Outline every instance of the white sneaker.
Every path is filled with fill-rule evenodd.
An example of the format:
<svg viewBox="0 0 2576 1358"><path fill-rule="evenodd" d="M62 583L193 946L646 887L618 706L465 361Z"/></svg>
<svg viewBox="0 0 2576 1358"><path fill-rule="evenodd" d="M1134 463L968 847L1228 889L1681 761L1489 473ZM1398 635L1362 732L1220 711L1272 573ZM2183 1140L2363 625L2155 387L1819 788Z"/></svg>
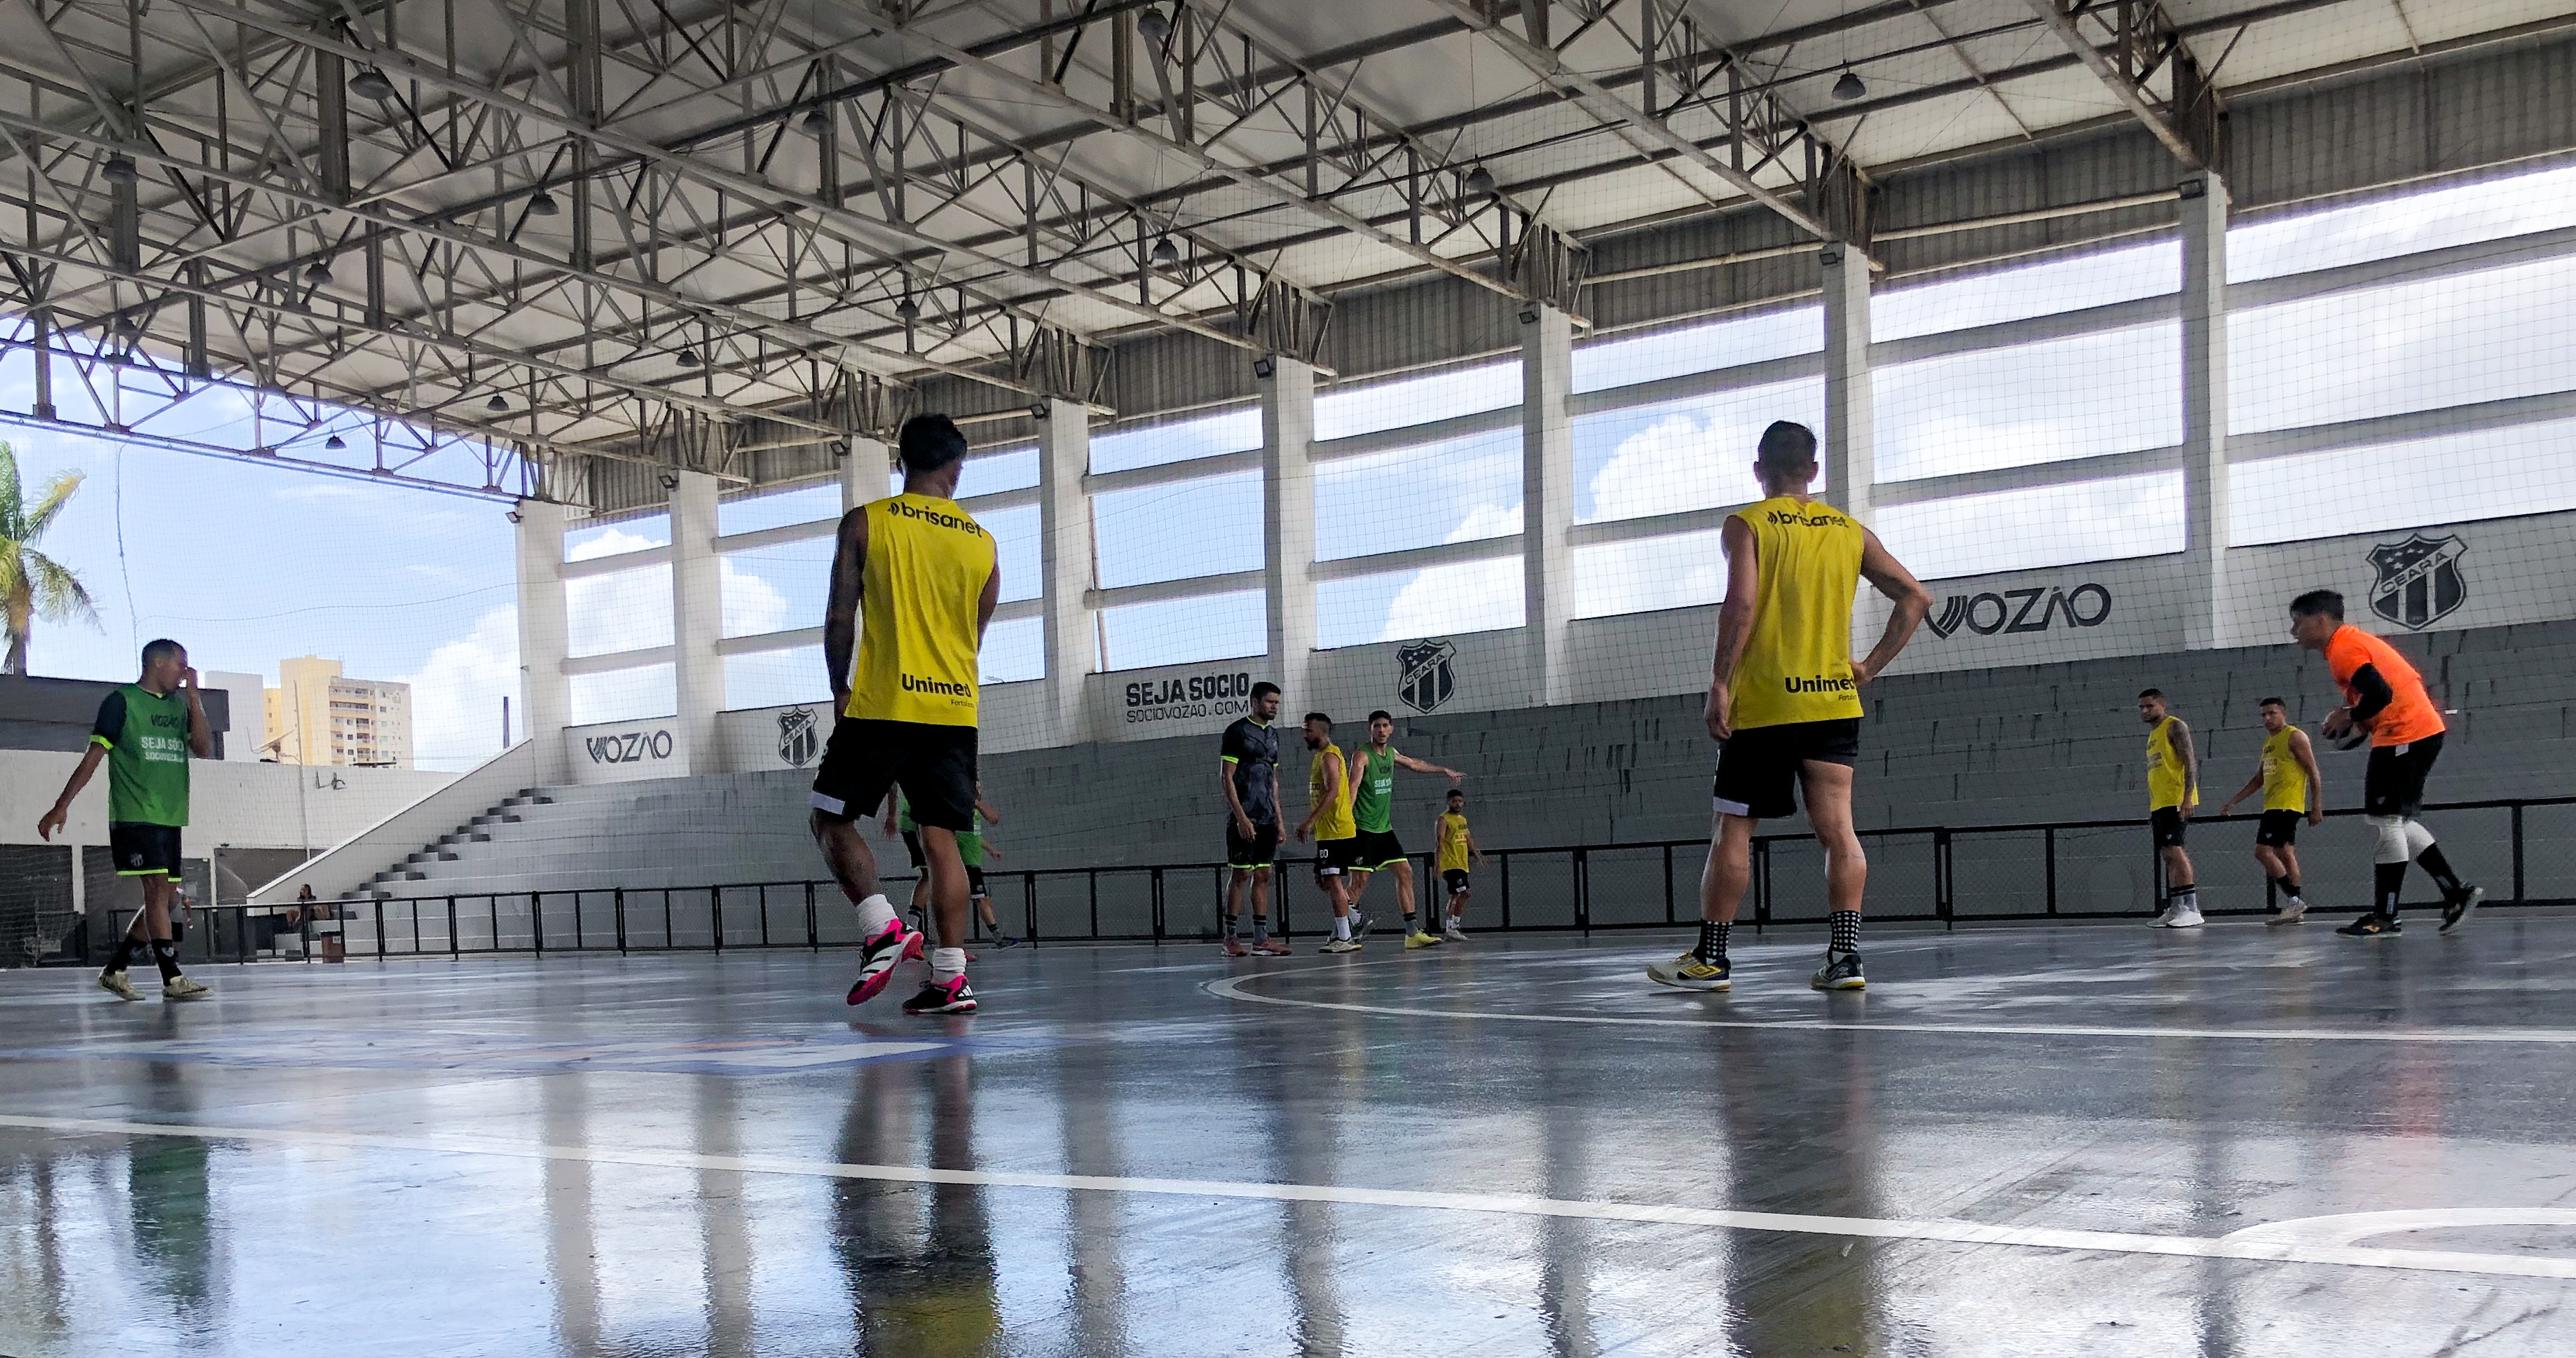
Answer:
<svg viewBox="0 0 2576 1358"><path fill-rule="evenodd" d="M2284 904L2278 913L2267 920L2267 926L2276 927L2300 923L2307 908L2304 900L2292 900Z"/></svg>
<svg viewBox="0 0 2576 1358"><path fill-rule="evenodd" d="M1454 923L1447 926L1442 935L1446 941L1455 942L1468 942L1468 936L1461 927Z"/></svg>
<svg viewBox="0 0 2576 1358"><path fill-rule="evenodd" d="M2172 905L2154 921L2152 927L2167 928L2190 928L2202 926L2205 922L2201 912L2195 907Z"/></svg>

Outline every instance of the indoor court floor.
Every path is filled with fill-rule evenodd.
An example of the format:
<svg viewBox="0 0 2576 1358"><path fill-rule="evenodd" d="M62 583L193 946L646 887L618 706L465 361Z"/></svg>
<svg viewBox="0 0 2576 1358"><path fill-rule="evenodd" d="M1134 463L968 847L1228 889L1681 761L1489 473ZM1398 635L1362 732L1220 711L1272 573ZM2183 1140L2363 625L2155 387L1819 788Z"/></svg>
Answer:
<svg viewBox="0 0 2576 1358"><path fill-rule="evenodd" d="M1723 996L1655 989L1639 971L1681 934L1487 939L1418 954L1375 939L1362 955L1225 962L1211 945L986 950L973 972L986 1012L972 1019L908 1020L894 1008L913 974L864 1010L841 1005L848 955L526 958L208 969L215 996L195 1006L114 1003L74 971L0 973L0 1355L1288 1354L2563 1355L2576 1351L2576 917L2495 910L2446 940L2422 911L2404 938L2370 942L2236 921L2181 935L2122 924L1871 933L1869 992L1822 996L1805 987L1820 932L1738 936L1738 989Z"/></svg>

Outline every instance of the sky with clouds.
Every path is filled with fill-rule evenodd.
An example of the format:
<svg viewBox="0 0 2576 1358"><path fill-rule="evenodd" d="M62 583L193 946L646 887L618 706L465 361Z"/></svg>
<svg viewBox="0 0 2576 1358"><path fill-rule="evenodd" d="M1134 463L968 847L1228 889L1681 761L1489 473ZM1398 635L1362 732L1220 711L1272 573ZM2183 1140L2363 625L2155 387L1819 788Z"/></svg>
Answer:
<svg viewBox="0 0 2576 1358"><path fill-rule="evenodd" d="M502 505L27 428L5 430L31 484L62 468L90 477L44 545L87 579L102 612L99 627L39 625L31 656L37 673L124 679L140 640L178 635L201 667L274 675L279 658L309 653L340 659L351 675L412 682L421 763L465 768L500 746L500 699L517 685L512 533ZM2249 433L2571 389L2576 334L2576 258L2424 280L2399 275L2365 292L2237 311L2230 332L2232 429ZM2157 325L1883 367L1875 374L1881 479L1951 474L2168 445L2180 438L2178 327ZM2576 421L2269 460L2235 469L2234 532L2245 543L2576 506ZM1773 418L1822 425L1822 381L1807 379L1587 415L1575 427L1576 520L1594 522L1723 505L1749 497L1752 441ZM2179 474L1882 508L1876 525L1892 549L1928 578L2175 550L2182 534ZM1331 461L1316 473L1318 557L1330 560L1518 533L1522 509L1516 429ZM2229 275L2239 283L2576 224L2576 169L2558 169L2232 228ZM1258 568L1263 548L1259 475L1232 473L1096 497L1094 548L1103 585L1138 584ZM1892 339L2157 295L2174 289L2179 249L2169 240L1881 292L1872 305L1876 338ZM1521 563L1512 557L1334 580L1318 587L1319 634L1327 647L1520 624ZM1592 391L1818 350L1822 317L1810 306L1577 347L1575 388ZM1258 591L1109 609L1097 639L1111 669L1258 655L1265 642ZM1579 616L1711 603L1723 589L1714 533L1582 548L1573 559ZM1517 362L1321 393L1317 436L1340 437L1517 405ZM723 630L733 637L815 625L821 614L830 542L820 538L726 558ZM666 644L670 627L667 566L589 577L570 585L576 655ZM1094 439L1095 472L1177 463L1259 446L1258 412L1237 411ZM732 706L809 700L824 690L817 648L727 658ZM671 679L664 668L576 678L576 721L667 713ZM838 491L823 487L724 504L720 530L731 533L831 517ZM1037 595L1037 510L990 513L1009 600ZM227 396L174 410L161 432L249 447L249 408ZM1037 677L1044 667L1037 622L997 624L983 662L989 681ZM605 557L668 540L657 515L574 533L568 558ZM1035 485L1033 449L978 457L961 491L972 496ZM0 406L24 410L32 399L26 358L0 359ZM262 440L324 437L265 425Z"/></svg>

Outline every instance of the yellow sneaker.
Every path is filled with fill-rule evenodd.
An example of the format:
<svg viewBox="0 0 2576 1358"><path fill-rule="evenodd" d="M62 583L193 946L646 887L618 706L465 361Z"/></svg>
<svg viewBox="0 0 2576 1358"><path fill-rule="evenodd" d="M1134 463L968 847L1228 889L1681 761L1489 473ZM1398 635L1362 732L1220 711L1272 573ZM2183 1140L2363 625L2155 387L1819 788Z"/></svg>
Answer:
<svg viewBox="0 0 2576 1358"><path fill-rule="evenodd" d="M1649 979L1659 984L1695 991L1723 991L1731 988L1731 962L1723 957L1714 962L1704 962L1693 952L1686 952L1668 961L1652 963L1646 968Z"/></svg>
<svg viewBox="0 0 2576 1358"><path fill-rule="evenodd" d="M122 1000L141 1001L146 997L133 986L123 970L103 972L97 979L97 986Z"/></svg>
<svg viewBox="0 0 2576 1358"><path fill-rule="evenodd" d="M1439 937L1423 931L1417 930L1405 936L1404 945L1407 949L1427 948L1440 946L1443 940Z"/></svg>

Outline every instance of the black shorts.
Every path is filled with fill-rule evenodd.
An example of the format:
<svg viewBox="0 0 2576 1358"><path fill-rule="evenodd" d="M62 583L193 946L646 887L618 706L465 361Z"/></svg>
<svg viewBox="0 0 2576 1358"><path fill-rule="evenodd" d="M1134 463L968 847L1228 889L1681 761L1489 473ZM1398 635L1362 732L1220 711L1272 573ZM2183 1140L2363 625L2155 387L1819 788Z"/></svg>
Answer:
<svg viewBox="0 0 2576 1358"><path fill-rule="evenodd" d="M973 830L978 743L975 727L855 719L844 716L836 722L815 779L810 801L814 809L833 819L846 821L875 813L890 790L899 786L909 802L914 823L964 833Z"/></svg>
<svg viewBox="0 0 2576 1358"><path fill-rule="evenodd" d="M2284 847L2295 845L2298 828L2305 816L2301 811L2265 809L2261 815L2255 839L2257 846Z"/></svg>
<svg viewBox="0 0 2576 1358"><path fill-rule="evenodd" d="M1391 831L1374 832L1362 830L1354 837L1350 868L1355 871L1373 871L1393 866L1406 861L1406 855L1396 835Z"/></svg>
<svg viewBox="0 0 2576 1358"><path fill-rule="evenodd" d="M1316 841L1317 854L1314 863L1314 875L1320 886L1352 869L1357 861L1358 838L1347 837L1341 839Z"/></svg>
<svg viewBox="0 0 2576 1358"><path fill-rule="evenodd" d="M1280 840L1280 828L1276 822L1255 822L1252 836L1246 839L1230 814L1226 819L1225 830L1227 865L1237 869L1263 869L1271 866L1276 858Z"/></svg>
<svg viewBox="0 0 2576 1358"><path fill-rule="evenodd" d="M918 872L926 869L926 856L917 829L900 831L901 838L907 850L911 867Z"/></svg>
<svg viewBox="0 0 2576 1358"><path fill-rule="evenodd" d="M2445 733L2438 733L2404 745L2372 746L2366 763L2364 806L2366 815L2414 818L2421 814L2426 779L2442 748Z"/></svg>
<svg viewBox="0 0 2576 1358"><path fill-rule="evenodd" d="M1470 873L1464 869L1452 869L1441 872L1441 880L1447 893L1453 896L1467 891L1470 884Z"/></svg>
<svg viewBox="0 0 2576 1358"><path fill-rule="evenodd" d="M2189 824L2176 807L2162 807L2151 810L2150 821L2152 843L2156 848L2181 847L2186 843Z"/></svg>
<svg viewBox="0 0 2576 1358"><path fill-rule="evenodd" d="M122 822L110 824L110 845L117 875L132 877L164 877L172 881L183 881L182 827L143 823Z"/></svg>
<svg viewBox="0 0 2576 1358"><path fill-rule="evenodd" d="M1796 813L1795 793L1802 764L1811 761L1854 765L1859 751L1859 718L1846 718L1741 729L1722 743L1712 797L1718 813L1760 819L1786 817Z"/></svg>

